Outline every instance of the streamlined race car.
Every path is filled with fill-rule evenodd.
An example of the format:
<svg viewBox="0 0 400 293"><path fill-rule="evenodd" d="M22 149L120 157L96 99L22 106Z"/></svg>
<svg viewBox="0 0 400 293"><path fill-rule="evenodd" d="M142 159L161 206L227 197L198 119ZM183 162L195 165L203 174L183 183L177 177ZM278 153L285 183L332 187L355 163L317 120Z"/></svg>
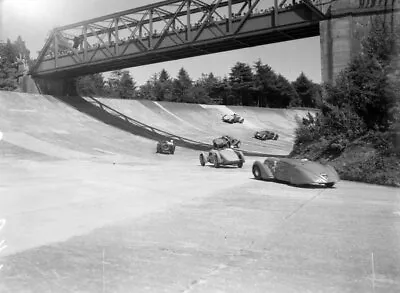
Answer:
<svg viewBox="0 0 400 293"><path fill-rule="evenodd" d="M239 115L235 113L231 115L229 115L227 114L222 116L222 121L228 123L232 124L235 123L242 123L244 122L244 118Z"/></svg>
<svg viewBox="0 0 400 293"><path fill-rule="evenodd" d="M214 139L213 141L213 145L215 149L228 148L232 147L235 148L239 148L241 143L241 141L230 136L226 135L219 138Z"/></svg>
<svg viewBox="0 0 400 293"><path fill-rule="evenodd" d="M277 140L279 137L279 135L273 132L269 131L257 131L254 135L254 136L256 139L265 140Z"/></svg>
<svg viewBox="0 0 400 293"><path fill-rule="evenodd" d="M282 158L268 157L263 163L259 161L255 161L252 168L252 171L255 178L261 180L273 180L288 183L294 185L316 185L329 187L333 187L335 183L339 182L340 180L339 176L334 168L328 165L323 165L319 163L310 161L306 159L296 159Z"/></svg>
<svg viewBox="0 0 400 293"><path fill-rule="evenodd" d="M206 166L204 165L208 162L213 164L216 169L222 165L237 165L238 168L242 168L243 164L244 164L245 160L243 153L237 150L234 150L230 148L225 148L227 149L217 150L210 150L207 154L206 152L202 152L199 157L200 162L201 166Z"/></svg>
<svg viewBox="0 0 400 293"><path fill-rule="evenodd" d="M173 140L168 140L170 141L159 141L157 144L157 149L156 153L169 154L174 154L175 150L175 146Z"/></svg>

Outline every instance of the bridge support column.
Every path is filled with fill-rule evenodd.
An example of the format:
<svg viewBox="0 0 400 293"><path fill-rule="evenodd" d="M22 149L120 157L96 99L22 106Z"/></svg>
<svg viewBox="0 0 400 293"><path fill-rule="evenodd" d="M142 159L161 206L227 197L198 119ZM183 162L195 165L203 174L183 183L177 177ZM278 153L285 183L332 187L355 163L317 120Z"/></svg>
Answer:
<svg viewBox="0 0 400 293"><path fill-rule="evenodd" d="M39 88L41 93L44 94L58 96L77 96L78 94L76 88L76 78L57 78L59 79L36 78L35 80Z"/></svg>
<svg viewBox="0 0 400 293"><path fill-rule="evenodd" d="M360 53L361 47L361 42L368 34L372 18L376 17L380 18L393 28L399 27L400 23L400 11L395 9L387 9L378 11L374 11L376 7L372 7L367 11L363 11L359 14L356 7L352 13L347 13L343 16L329 19L320 22L320 37L321 59L321 74L323 82L335 83L335 79L339 72L346 68L351 59ZM396 66L400 71L400 57Z"/></svg>

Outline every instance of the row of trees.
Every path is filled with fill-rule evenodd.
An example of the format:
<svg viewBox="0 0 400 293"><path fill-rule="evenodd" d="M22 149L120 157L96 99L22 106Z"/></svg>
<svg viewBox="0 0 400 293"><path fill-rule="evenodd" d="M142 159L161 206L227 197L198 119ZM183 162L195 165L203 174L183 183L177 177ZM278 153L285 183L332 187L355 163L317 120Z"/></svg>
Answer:
<svg viewBox="0 0 400 293"><path fill-rule="evenodd" d="M192 80L184 68L180 69L175 79L164 69L154 74L143 86L138 86L128 71L113 71L106 81L100 73L81 77L77 79L77 90L80 95L100 95L117 98L130 99L146 99L158 101L193 103L238 105L280 108L293 107L315 107L321 103L321 89L319 85L313 82L302 73L294 82L290 82L284 77L273 70L270 66L257 61L252 69L247 63L237 62L231 69L229 76L223 78L217 77L212 73L204 74L197 80Z"/></svg>

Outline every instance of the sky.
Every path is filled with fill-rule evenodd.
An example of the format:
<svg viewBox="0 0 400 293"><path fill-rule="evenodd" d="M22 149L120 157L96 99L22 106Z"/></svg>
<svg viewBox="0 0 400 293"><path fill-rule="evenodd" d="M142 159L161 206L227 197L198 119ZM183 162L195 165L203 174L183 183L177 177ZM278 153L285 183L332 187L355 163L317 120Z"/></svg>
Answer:
<svg viewBox="0 0 400 293"><path fill-rule="evenodd" d="M160 72L163 68L167 70L171 76L175 77L181 67L185 68L193 80L200 77L202 73L214 72L214 75L222 77L229 74L230 70L236 62L242 62L253 66L256 61L260 59L263 64L268 64L278 73L293 81L303 72L312 80L319 83L321 79L320 37L313 37L304 39L272 44L202 56L130 68L131 75L138 85L144 84L154 73ZM13 0L0 0L0 42L9 39L13 41L20 35L31 52L31 57L36 58L37 52L43 48L47 33L55 27L69 24L137 7L156 2L147 0Z"/></svg>

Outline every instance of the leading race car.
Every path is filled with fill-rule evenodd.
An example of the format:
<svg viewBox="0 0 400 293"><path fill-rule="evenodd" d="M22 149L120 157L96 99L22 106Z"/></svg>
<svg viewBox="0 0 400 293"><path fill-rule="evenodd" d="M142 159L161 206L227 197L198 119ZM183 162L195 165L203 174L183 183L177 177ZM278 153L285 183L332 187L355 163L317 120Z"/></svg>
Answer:
<svg viewBox="0 0 400 293"><path fill-rule="evenodd" d="M228 148L232 147L235 148L239 148L241 144L241 141L230 136L226 135L219 138L214 139L213 141L213 145L215 149Z"/></svg>
<svg viewBox="0 0 400 293"><path fill-rule="evenodd" d="M157 144L157 148L156 153L169 154L174 154L175 150L175 146L173 141L172 139L168 141L159 141Z"/></svg>
<svg viewBox="0 0 400 293"><path fill-rule="evenodd" d="M294 185L316 185L328 187L332 187L341 180L335 169L331 166L327 165L323 165L319 163L310 161L306 159L296 159L282 158L268 157L263 163L259 161L255 161L252 168L252 171L255 178L261 180L274 180L288 183Z"/></svg>
<svg viewBox="0 0 400 293"><path fill-rule="evenodd" d="M256 139L265 140L277 140L279 137L279 135L273 132L265 130L266 131L257 131L254 135L254 136Z"/></svg>
<svg viewBox="0 0 400 293"><path fill-rule="evenodd" d="M222 116L222 121L228 123L232 124L235 123L242 123L244 122L244 118L239 115L235 113L231 115L226 114Z"/></svg>
<svg viewBox="0 0 400 293"><path fill-rule="evenodd" d="M243 153L240 151L229 148L225 148L227 149L218 150L214 150L216 149L210 150L207 154L206 152L202 152L199 157L200 162L201 166L206 166L204 165L208 162L213 164L215 168L219 168L222 165L237 165L238 168L242 168L243 164L244 164L245 160Z"/></svg>

